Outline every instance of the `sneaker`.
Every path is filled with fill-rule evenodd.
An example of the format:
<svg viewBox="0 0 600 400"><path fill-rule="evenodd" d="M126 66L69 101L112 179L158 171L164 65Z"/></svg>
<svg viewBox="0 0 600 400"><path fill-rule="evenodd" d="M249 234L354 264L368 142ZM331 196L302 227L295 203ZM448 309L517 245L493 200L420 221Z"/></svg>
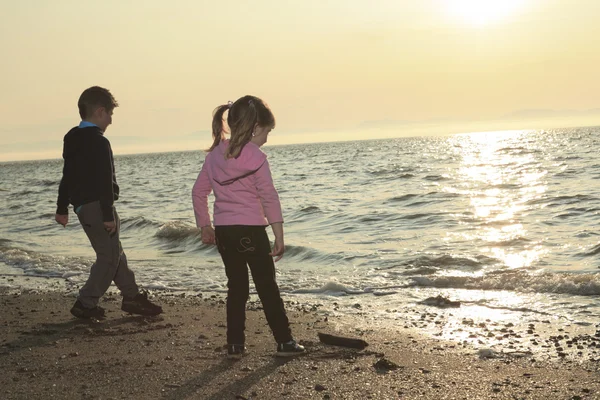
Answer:
<svg viewBox="0 0 600 400"><path fill-rule="evenodd" d="M227 353L227 358L230 359L241 359L245 353L246 349L244 345L234 344L228 344L227 347L228 352Z"/></svg>
<svg viewBox="0 0 600 400"><path fill-rule="evenodd" d="M77 318L86 319L90 319L94 318L96 319L100 319L105 317L105 311L102 307L98 306L92 308L88 308L84 307L80 300L77 300L73 306L70 310L71 314Z"/></svg>
<svg viewBox="0 0 600 400"><path fill-rule="evenodd" d="M297 344L295 340L290 341L285 343L278 343L277 348L276 356L281 357L290 357L295 356L306 353L304 346Z"/></svg>
<svg viewBox="0 0 600 400"><path fill-rule="evenodd" d="M138 293L135 297L131 298L123 298L121 310L132 314L136 314L146 316L155 316L160 314L163 312L162 307L151 302L148 298L147 292L143 291Z"/></svg>

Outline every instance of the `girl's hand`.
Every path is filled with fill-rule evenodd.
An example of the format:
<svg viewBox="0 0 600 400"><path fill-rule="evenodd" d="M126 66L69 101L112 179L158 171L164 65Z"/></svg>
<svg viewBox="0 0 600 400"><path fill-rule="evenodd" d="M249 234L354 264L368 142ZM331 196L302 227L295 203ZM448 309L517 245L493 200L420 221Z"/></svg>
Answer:
<svg viewBox="0 0 600 400"><path fill-rule="evenodd" d="M202 243L207 244L216 244L216 241L215 232L212 226L206 226L201 228L201 237Z"/></svg>
<svg viewBox="0 0 600 400"><path fill-rule="evenodd" d="M285 251L285 247L283 238L277 238L276 236L273 248L271 253L269 253L270 256L275 257L275 262L279 261L282 258Z"/></svg>

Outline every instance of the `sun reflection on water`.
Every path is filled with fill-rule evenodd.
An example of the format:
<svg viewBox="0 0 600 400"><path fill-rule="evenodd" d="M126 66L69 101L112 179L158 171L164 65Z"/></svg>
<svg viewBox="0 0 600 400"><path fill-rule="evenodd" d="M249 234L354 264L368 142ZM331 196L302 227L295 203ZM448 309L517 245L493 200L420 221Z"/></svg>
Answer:
<svg viewBox="0 0 600 400"><path fill-rule="evenodd" d="M478 229L474 232L461 232L462 240L481 242L482 250L500 261L508 268L529 268L542 254L541 245L534 243L529 243L526 228L520 223L522 214L527 210L527 203L543 195L546 189L543 179L547 172L539 169L535 152L527 151L528 136L531 131L498 131L458 135L454 137L454 148L462 161L457 173L461 184L459 189L470 197L470 208Z"/></svg>

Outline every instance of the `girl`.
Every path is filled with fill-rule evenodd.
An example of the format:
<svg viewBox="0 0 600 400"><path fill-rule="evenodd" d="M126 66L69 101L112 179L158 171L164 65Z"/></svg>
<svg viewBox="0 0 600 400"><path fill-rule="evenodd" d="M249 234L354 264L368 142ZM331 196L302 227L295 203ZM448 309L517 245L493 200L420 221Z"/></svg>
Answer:
<svg viewBox="0 0 600 400"><path fill-rule="evenodd" d="M303 353L306 349L293 340L285 310L275 278L275 268L273 260L279 261L284 253L283 219L278 194L274 186L266 154L259 147L266 143L268 134L275 127L275 119L271 111L261 99L247 95L230 104L218 106L214 111L212 127L214 141L209 150L192 192L193 202L197 226L201 228L202 242L216 244L223 260L228 281L227 312L227 345L229 358L241 358L245 351L245 308L249 293L248 265L264 309L265 315L277 343L277 356L291 356ZM214 229L212 228L208 208L208 195L214 190ZM224 111L229 111L227 120L230 130L230 140L226 140L223 119ZM266 229L266 225L271 225L275 239L272 252Z"/></svg>

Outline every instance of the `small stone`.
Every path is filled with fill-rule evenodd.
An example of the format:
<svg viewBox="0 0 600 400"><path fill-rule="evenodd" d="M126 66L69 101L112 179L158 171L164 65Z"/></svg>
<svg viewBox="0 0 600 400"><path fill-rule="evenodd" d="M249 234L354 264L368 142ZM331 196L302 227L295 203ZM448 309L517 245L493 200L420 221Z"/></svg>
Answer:
<svg viewBox="0 0 600 400"><path fill-rule="evenodd" d="M375 369L387 371L391 370L395 370L399 368L400 368L400 366L389 360L383 357L373 364L373 367L375 367Z"/></svg>
<svg viewBox="0 0 600 400"><path fill-rule="evenodd" d="M317 391L323 391L328 389L324 386L320 384L316 384L318 385L315 385L314 389Z"/></svg>

